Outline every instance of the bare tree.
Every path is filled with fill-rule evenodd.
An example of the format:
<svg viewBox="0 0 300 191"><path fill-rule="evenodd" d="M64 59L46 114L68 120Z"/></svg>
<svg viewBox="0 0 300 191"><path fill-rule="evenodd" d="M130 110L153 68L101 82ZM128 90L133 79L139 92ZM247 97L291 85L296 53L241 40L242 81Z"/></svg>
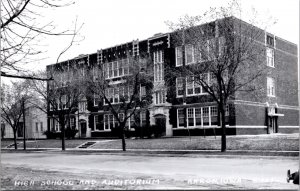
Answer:
<svg viewBox="0 0 300 191"><path fill-rule="evenodd" d="M225 122L226 110L228 106L228 101L233 100L241 95L246 96L258 97L262 96L263 90L263 78L267 72L265 60L265 47L260 44L264 44L264 31L254 26L254 23L247 23L233 16L232 13L236 10L241 11L239 5L234 1L228 8L222 7L219 9L213 8L209 11L201 16L186 16L180 19L178 23L169 23L170 28L174 31L174 40L177 45L176 49L177 61L176 65L181 67L172 67L167 69L168 73L167 75L169 79L177 78L177 83L182 83L184 89L181 93L185 100L187 95L198 94L206 94L210 96L210 99L216 103L218 107L218 123L221 127L221 152L226 151L226 126Z"/></svg>
<svg viewBox="0 0 300 191"><path fill-rule="evenodd" d="M39 76L43 77L52 78L53 80L47 82L43 81L29 80L30 87L37 95L42 102L42 104L38 104L34 105L34 106L47 114L51 115L55 121L57 121L60 127L56 131L60 131L62 142L62 150L65 150L65 145L66 129L69 135L71 132L76 133L75 129L71 129L70 123L70 119L75 113L78 109L78 102L85 97L85 87L81 84L83 84L83 76L77 68L71 66L67 60L59 65L51 65L49 70L47 72L40 72ZM56 130L53 126L49 133Z"/></svg>
<svg viewBox="0 0 300 191"><path fill-rule="evenodd" d="M76 20L74 29L63 29L65 30L58 29L54 22L43 17L43 12L53 9L71 5L74 2L68 1L44 0L31 1L33 0L3 0L0 5L1 11L1 24L0 22L1 28L1 61L2 69L22 71L20 64L30 63L38 60L37 55L43 54L42 47L46 44L42 44L43 38L46 36L59 36L68 35L72 36L78 33L81 27L77 27ZM42 59L40 55L38 59Z"/></svg>
<svg viewBox="0 0 300 191"><path fill-rule="evenodd" d="M23 83L18 82L14 82L11 86L3 84L2 86L2 90L4 93L3 97L2 95L1 109L2 113L1 117L10 125L13 131L14 144L15 148L16 149L17 149L17 145L16 141L17 137L17 131L21 131L21 134L25 132L25 125L22 117L27 106L28 102L30 98L26 89L26 88ZM22 127L21 125L20 127L20 122L22 121L23 123ZM25 138L25 134L24 135L24 139ZM24 147L25 149L25 145L24 143Z"/></svg>
<svg viewBox="0 0 300 191"><path fill-rule="evenodd" d="M115 127L122 141L122 147L123 151L126 151L125 132L128 121L138 115L141 111L145 111L152 102L153 76L153 67L151 67L151 61L148 55L141 55L137 56L129 56L126 59L120 60L122 66L118 71L114 71L109 70L109 64L114 64L113 62L100 65L95 65L90 72L92 73L87 81L89 89L89 96L96 101L100 108L107 107L107 109L113 116L118 125ZM119 73L120 78L118 81L114 81L108 78L113 75L113 72ZM115 130L112 127L111 130Z"/></svg>

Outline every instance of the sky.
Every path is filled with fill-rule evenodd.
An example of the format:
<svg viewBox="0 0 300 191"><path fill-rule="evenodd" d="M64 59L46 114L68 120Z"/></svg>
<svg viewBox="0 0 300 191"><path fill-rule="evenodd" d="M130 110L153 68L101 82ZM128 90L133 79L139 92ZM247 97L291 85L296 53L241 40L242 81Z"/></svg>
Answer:
<svg viewBox="0 0 300 191"><path fill-rule="evenodd" d="M176 22L181 17L185 15L201 15L211 7L226 6L229 1L223 0L75 0L75 4L62 8L50 10L43 12L43 19L48 20L52 20L57 26L58 31L68 28L72 28L77 17L78 26L83 24L80 34L80 39L85 38L78 43L76 43L64 54L63 54L59 61L71 59L81 54L88 54L96 52L98 50L129 42L136 39L143 40L148 38L157 33L171 32L165 22L168 21ZM241 3L242 9L241 15L243 20L247 20L250 18L249 14L254 8L258 15L257 20L263 22L276 20L276 24L268 26L267 31L273 33L277 36L292 42L298 44L299 40L299 0L237 0ZM42 40L46 52L40 55L41 61L33 63L24 67L30 70L44 70L47 65L55 63L60 52L69 45L71 38L65 36L63 37L48 37Z"/></svg>

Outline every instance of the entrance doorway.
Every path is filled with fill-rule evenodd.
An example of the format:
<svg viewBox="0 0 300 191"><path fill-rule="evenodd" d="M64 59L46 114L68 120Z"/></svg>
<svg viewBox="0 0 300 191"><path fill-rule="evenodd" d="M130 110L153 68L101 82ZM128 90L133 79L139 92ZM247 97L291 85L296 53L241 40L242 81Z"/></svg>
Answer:
<svg viewBox="0 0 300 191"><path fill-rule="evenodd" d="M269 134L276 133L278 132L277 117L269 117L268 122L268 132Z"/></svg>
<svg viewBox="0 0 300 191"><path fill-rule="evenodd" d="M156 115L154 116L155 120L155 125L156 125L158 129L157 129L159 134L162 133L160 134L164 136L165 134L166 136L166 119L165 115L161 114Z"/></svg>
<svg viewBox="0 0 300 191"><path fill-rule="evenodd" d="M81 136L82 138L86 137L87 128L87 124L85 120L80 120L80 128Z"/></svg>

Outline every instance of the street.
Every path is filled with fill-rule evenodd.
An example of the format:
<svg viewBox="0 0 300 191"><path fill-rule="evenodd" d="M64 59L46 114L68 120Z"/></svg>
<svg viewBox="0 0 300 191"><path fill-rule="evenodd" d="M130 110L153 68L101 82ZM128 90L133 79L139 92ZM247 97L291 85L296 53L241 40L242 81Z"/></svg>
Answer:
<svg viewBox="0 0 300 191"><path fill-rule="evenodd" d="M208 156L196 154L176 155L157 155L117 154L57 152L31 152L27 153L1 153L2 174L1 182L4 189L37 189L112 189L116 188L131 189L218 189L226 188L235 189L292 189L297 190L298 186L291 183L286 183L286 172L288 168L293 172L298 169L298 157L269 157L247 156L220 156L212 155ZM31 180L31 184L27 182Z"/></svg>

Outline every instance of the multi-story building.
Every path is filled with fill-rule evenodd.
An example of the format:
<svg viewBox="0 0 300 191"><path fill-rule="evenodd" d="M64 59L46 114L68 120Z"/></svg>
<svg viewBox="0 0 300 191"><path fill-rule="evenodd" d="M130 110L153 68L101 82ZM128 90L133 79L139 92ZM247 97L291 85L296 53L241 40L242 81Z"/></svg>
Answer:
<svg viewBox="0 0 300 191"><path fill-rule="evenodd" d="M139 57L139 55L148 55L151 59L153 70L153 87L150 92L141 87L140 93L151 92L152 96L152 104L148 105L144 112L140 112L138 118L130 118L127 124L129 128L134 124L142 126L148 124L164 127L166 136L188 135L188 133L195 135L221 133L218 124L218 108L216 104L204 88L185 77L178 76L167 80L167 73L173 68L185 67L190 64L200 64L196 50L187 40L177 40L178 32L163 34L157 34L145 40L137 40L109 48L99 50L95 53L85 55L60 63L47 66L47 72L60 67L62 77L70 68L77 68L83 76L85 72L99 66L105 73L105 79L117 84L121 81L123 76L130 75L130 57ZM267 71L259 80L257 86L263 87L262 95L257 96L236 92L230 98L226 107L226 128L228 134L247 134L282 133L299 132L298 87L298 79L297 46L294 44L256 27L232 17L228 19L233 26L239 27L235 32L249 27L261 35L255 38L256 47L264 50L260 55L263 59L261 64L266 66ZM79 137L111 136L111 130L117 126L116 121L102 98L98 95L83 97L78 104L77 110L72 113L70 124L79 130ZM221 35L218 28L218 20L197 27L209 26L209 41L218 42L227 41L226 37ZM54 118L56 113L49 106L48 121L49 130L60 130L59 126ZM111 88L107 92L116 105L125 90ZM209 59L200 61L209 64ZM207 82L211 79L207 72ZM62 84L66 82L61 76ZM130 88L126 93L130 95Z"/></svg>

